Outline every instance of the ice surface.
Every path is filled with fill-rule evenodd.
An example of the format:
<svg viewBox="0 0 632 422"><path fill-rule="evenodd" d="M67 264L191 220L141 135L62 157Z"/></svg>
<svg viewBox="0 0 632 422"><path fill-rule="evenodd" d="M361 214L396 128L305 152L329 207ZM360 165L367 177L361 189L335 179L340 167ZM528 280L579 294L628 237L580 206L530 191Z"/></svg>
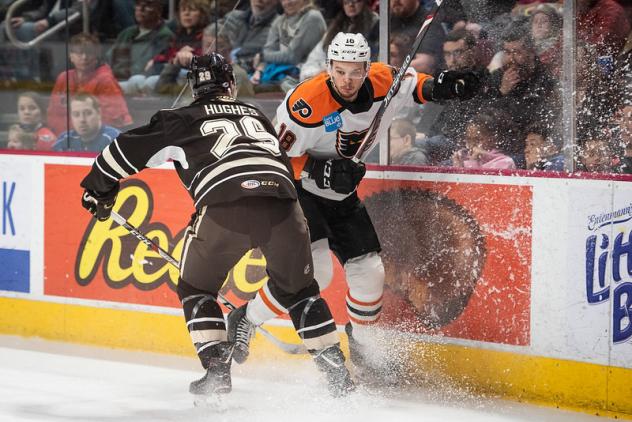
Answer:
<svg viewBox="0 0 632 422"><path fill-rule="evenodd" d="M201 376L202 372L195 359L136 352L129 352L14 337L0 337L0 422L41 421L183 421L187 422L204 421L222 422L283 421L293 420L326 422L330 421L361 422L377 421L472 422L527 421L583 422L605 420L594 416L497 400L485 399L452 389L425 389L365 388L345 399L333 399L328 396L316 370L310 361L301 359L247 362L243 365L233 365L233 392L211 407L195 407L188 391L189 382Z"/></svg>

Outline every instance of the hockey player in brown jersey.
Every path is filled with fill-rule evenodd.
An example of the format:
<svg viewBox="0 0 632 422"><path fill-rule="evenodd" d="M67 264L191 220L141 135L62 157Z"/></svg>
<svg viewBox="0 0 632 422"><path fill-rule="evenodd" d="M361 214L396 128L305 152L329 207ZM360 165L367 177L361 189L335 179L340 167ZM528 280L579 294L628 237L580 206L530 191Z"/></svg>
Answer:
<svg viewBox="0 0 632 422"><path fill-rule="evenodd" d="M377 322L381 314L384 279L384 269L380 255L380 243L370 218L356 190L365 173L364 164L352 160L372 121L393 82L396 69L383 63L370 63L370 49L362 34L338 33L328 48L328 71L305 81L289 92L277 111L277 128L282 146L292 161L299 199L309 224L315 268L315 277L323 291L334 275L330 254L332 250L343 266L348 284L346 299L349 322L346 327L349 340L352 361L361 367L367 364L363 351L370 349L371 331L367 327ZM471 72L442 71L436 78L415 71L409 68L402 79L400 88L393 97L381 121L390 122L407 103L471 98L478 90L478 78ZM386 139L389 124L384 124L378 128L377 139Z"/></svg>
<svg viewBox="0 0 632 422"><path fill-rule="evenodd" d="M345 366L334 321L327 303L319 296L319 288L314 278L309 236L304 215L298 203L288 158L281 148L273 126L259 110L234 98L235 87L232 66L218 53L193 58L188 78L195 100L190 106L172 110L161 110L153 116L149 124L123 133L97 157L91 171L80 184L85 189L81 204L100 220L109 219L119 188L119 180L172 159L179 176L194 201L196 212L186 232L177 289L190 335L206 373L204 377L190 384L191 393L204 396L231 392L232 388L230 370L232 359L241 364L247 357L249 343L256 326L283 313L287 313L318 367L325 374L331 394L335 396L345 395L355 387ZM247 304L231 312L226 323L217 300L218 292L229 271L248 250L258 246L265 255L269 280Z"/></svg>

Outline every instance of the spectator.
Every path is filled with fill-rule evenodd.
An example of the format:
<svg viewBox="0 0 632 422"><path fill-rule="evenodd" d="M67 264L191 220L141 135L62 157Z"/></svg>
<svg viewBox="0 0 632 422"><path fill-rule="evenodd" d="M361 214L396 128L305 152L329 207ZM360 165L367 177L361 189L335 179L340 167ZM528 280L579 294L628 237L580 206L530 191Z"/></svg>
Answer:
<svg viewBox="0 0 632 422"><path fill-rule="evenodd" d="M13 17L11 24L18 40L25 42L32 40L48 29L65 20L67 11L68 16L78 13L83 13L82 0L41 0L36 2L31 2L30 9L17 16ZM46 69L40 68L40 50L44 47L40 45L35 49L21 50L17 51L11 47L2 50L0 56L0 63L3 68L7 65L14 70L9 77L28 80L33 79L39 80L44 78ZM46 42L46 49L53 49L50 55L51 61L50 65L55 73L65 66L65 61L55 61L62 49L64 43L58 42L51 43L50 37ZM96 22L95 12L98 8L99 1L93 0L89 2L90 22ZM0 23L0 44L4 45L8 43L5 33L5 22ZM70 33L76 33L80 27L81 18L70 28ZM60 41L59 35L56 35L55 41Z"/></svg>
<svg viewBox="0 0 632 422"><path fill-rule="evenodd" d="M219 35L216 42L215 36L216 34L216 24L214 23L207 26L203 32L202 49L205 53L212 52L217 52L220 54L232 65L235 78L237 92L235 96L237 98L251 98L255 95L253 86L249 79L248 75L244 69L238 64L232 62L231 56L232 46L229 39L225 36Z"/></svg>
<svg viewBox="0 0 632 422"><path fill-rule="evenodd" d="M607 137L605 132L598 127L593 127L586 130L578 135L579 155L578 157L577 170L580 171L606 173L620 173L620 160L615 153L613 146Z"/></svg>
<svg viewBox="0 0 632 422"><path fill-rule="evenodd" d="M18 124L14 124L9 127L8 134L7 149L32 150L35 146L35 142L36 138L34 133L28 132L23 129Z"/></svg>
<svg viewBox="0 0 632 422"><path fill-rule="evenodd" d="M614 122L616 130L617 140L620 147L623 151L623 155L621 158L621 172L628 174L632 174L632 102L628 99L616 113Z"/></svg>
<svg viewBox="0 0 632 422"><path fill-rule="evenodd" d="M487 96L495 109L508 112L512 120L516 123L518 132L516 139L521 140L514 145L508 146L509 154L518 154L524 151L524 130L532 121L541 121L549 125L556 124L560 107L560 98L557 83L542 64L537 56L533 40L528 30L522 24L515 24L508 27L502 38L503 66L499 69L491 73L485 88Z"/></svg>
<svg viewBox="0 0 632 422"><path fill-rule="evenodd" d="M145 83L147 89L152 90L155 86L155 91L162 94L177 94L186 80L187 67L193 56L202 54L202 44L203 30L210 22L210 11L206 0L180 0L178 15L178 25L173 39L168 49L155 57L153 62L166 64L158 76L150 76Z"/></svg>
<svg viewBox="0 0 632 422"><path fill-rule="evenodd" d="M525 151L526 170L556 171L564 171L564 157L561 152L562 140L550 127L539 122L534 122L526 128Z"/></svg>
<svg viewBox="0 0 632 422"><path fill-rule="evenodd" d="M486 101L484 98L477 96L467 102L453 101L448 101L443 104L430 103L425 110L430 117L434 112L435 119L427 124L422 115L422 120L418 130L433 139L427 139L428 151L432 150L431 156L442 162L451 156L454 146L464 135L466 125L470 119L481 111ZM444 61L448 70L467 71L473 71L483 76L487 74L482 56L477 48L478 43L474 35L462 28L454 30L447 34L443 47Z"/></svg>
<svg viewBox="0 0 632 422"><path fill-rule="evenodd" d="M133 94L142 91L146 77L159 73L160 68L153 63L152 58L168 47L170 40L174 37L172 32L162 19L162 0L136 0L133 15L137 24L127 28L120 33L107 55L110 64L115 77L120 80L120 86L125 94Z"/></svg>
<svg viewBox="0 0 632 422"><path fill-rule="evenodd" d="M466 147L455 152L453 156L453 166L457 167L472 168L495 169L515 169L516 167L514 160L501 150L503 143L503 126L496 116L491 113L482 113L477 115L467 124L466 129L464 142Z"/></svg>
<svg viewBox="0 0 632 422"><path fill-rule="evenodd" d="M273 20L278 16L277 11L278 0L250 0L250 10L234 10L226 14L224 25L219 34L226 36L230 41L234 49L233 54L233 61L246 70L250 76L254 71L254 66L253 61L255 56L261 52L266 41Z"/></svg>
<svg viewBox="0 0 632 422"><path fill-rule="evenodd" d="M327 49L331 41L338 32L353 33L360 33L367 38L372 51L377 51L377 38L373 39L370 36L379 32L375 29L378 27L378 17L376 13L370 10L368 0L342 0L343 8L330 23L324 36L312 50L301 67L300 76L301 81L316 75L326 69L326 55Z"/></svg>
<svg viewBox="0 0 632 422"><path fill-rule="evenodd" d="M274 82L279 81L288 76L298 79L299 73L297 66L303 62L325 33L326 29L325 21L320 11L316 9L311 0L281 0L284 13L273 21L267 40L259 57L259 64L256 57L254 63L256 68L251 78L253 84Z"/></svg>
<svg viewBox="0 0 632 422"><path fill-rule="evenodd" d="M626 38L631 28L626 16L625 11L621 5L614 0L577 0L577 39L595 47L596 56L591 61L595 63L598 56L607 56L614 57L621 49L625 43Z"/></svg>
<svg viewBox="0 0 632 422"><path fill-rule="evenodd" d="M419 31L419 29L425 20L428 12L421 4L418 0L392 0L390 3L390 30L392 34L403 33L407 34L414 39ZM439 22L440 19L436 19L432 23L424 39L424 51L439 58L441 51L441 47L444 41L445 33Z"/></svg>
<svg viewBox="0 0 632 422"><path fill-rule="evenodd" d="M98 40L94 35L86 34L78 34L71 38L69 47L70 51L70 60L75 68L61 73L58 77L52 92L48 108L48 123L54 133L59 134L65 131L66 125L67 89L71 96L79 92L88 93L97 98L100 104L101 113L104 123L120 128L129 125L132 121L122 92L109 66L100 62L100 45Z"/></svg>
<svg viewBox="0 0 632 422"><path fill-rule="evenodd" d="M415 40L405 33L398 33L391 37L389 47L389 64L398 68L402 66L405 56L409 53L410 47ZM436 69L437 61L433 54L426 52L417 52L411 61L410 66L418 72L429 74L434 74Z"/></svg>
<svg viewBox="0 0 632 422"><path fill-rule="evenodd" d="M120 132L118 129L103 124L99 103L97 99L93 96L88 94L78 94L70 101L72 130L63 133L58 139L53 148L56 151L81 151L100 152L116 138Z"/></svg>
<svg viewBox="0 0 632 422"><path fill-rule="evenodd" d="M424 151L415 144L416 134L415 126L409 121L405 119L395 119L390 128L389 163L393 165L428 165L429 161Z"/></svg>
<svg viewBox="0 0 632 422"><path fill-rule="evenodd" d="M27 133L33 134L35 138L34 150L50 150L56 139L55 135L49 128L44 125L46 120L44 104L43 100L36 92L24 92L18 95L17 103L18 119L19 126Z"/></svg>
<svg viewBox="0 0 632 422"><path fill-rule="evenodd" d="M561 38L562 20L555 6L548 4L540 4L533 9L530 16L531 34L535 44L536 52L542 63L548 68L552 75L559 76L561 61Z"/></svg>

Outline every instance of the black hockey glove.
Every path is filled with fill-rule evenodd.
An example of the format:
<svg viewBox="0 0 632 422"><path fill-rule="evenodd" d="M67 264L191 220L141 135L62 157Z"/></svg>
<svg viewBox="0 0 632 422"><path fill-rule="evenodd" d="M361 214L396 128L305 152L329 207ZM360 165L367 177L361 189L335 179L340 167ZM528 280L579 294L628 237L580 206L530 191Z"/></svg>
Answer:
<svg viewBox="0 0 632 422"><path fill-rule="evenodd" d="M480 78L475 72L468 72L444 70L434 77L434 83L432 91L432 100L437 101L456 99L465 100L473 98L477 93L480 87Z"/></svg>
<svg viewBox="0 0 632 422"><path fill-rule="evenodd" d="M110 217L119 189L119 184L117 183L113 189L106 193L102 194L98 194L90 190L85 190L82 197L82 206L97 218L98 221L105 221Z"/></svg>
<svg viewBox="0 0 632 422"><path fill-rule="evenodd" d="M317 186L322 189L330 188L340 194L348 194L354 191L366 173L366 169L364 164L360 162L356 163L350 159L340 159L318 160L310 158L307 166L310 177L315 180Z"/></svg>

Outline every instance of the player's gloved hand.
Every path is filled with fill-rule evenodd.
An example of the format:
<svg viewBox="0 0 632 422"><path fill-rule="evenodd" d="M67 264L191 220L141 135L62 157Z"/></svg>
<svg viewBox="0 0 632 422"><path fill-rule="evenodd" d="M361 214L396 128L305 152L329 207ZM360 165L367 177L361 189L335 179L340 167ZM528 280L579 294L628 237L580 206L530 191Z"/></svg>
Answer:
<svg viewBox="0 0 632 422"><path fill-rule="evenodd" d="M456 99L465 100L473 98L479 90L480 86L480 78L475 72L469 72L444 70L434 76L434 85L432 91L432 100L437 101Z"/></svg>
<svg viewBox="0 0 632 422"><path fill-rule="evenodd" d="M119 189L119 184L117 183L113 189L106 193L99 194L90 190L86 189L82 196L82 206L97 218L98 221L105 221L110 217Z"/></svg>
<svg viewBox="0 0 632 422"><path fill-rule="evenodd" d="M318 160L310 158L307 166L311 178L315 180L317 186L322 189L330 188L336 192L342 194L348 194L354 191L366 173L366 169L364 164L360 162L356 163L350 159L340 159Z"/></svg>

